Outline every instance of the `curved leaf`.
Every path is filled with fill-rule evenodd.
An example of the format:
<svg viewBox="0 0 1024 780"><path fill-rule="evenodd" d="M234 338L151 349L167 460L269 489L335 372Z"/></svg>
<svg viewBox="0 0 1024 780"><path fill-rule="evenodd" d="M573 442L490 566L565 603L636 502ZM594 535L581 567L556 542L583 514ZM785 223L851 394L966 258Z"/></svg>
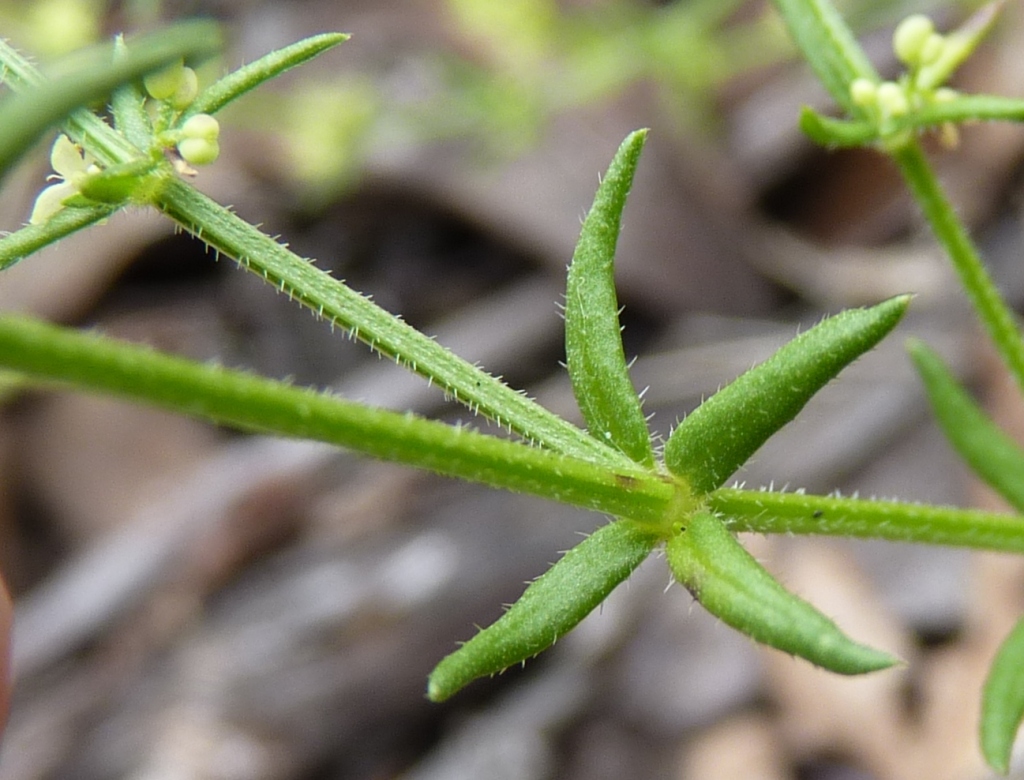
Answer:
<svg viewBox="0 0 1024 780"><path fill-rule="evenodd" d="M611 593L651 552L661 538L656 532L628 520L618 520L602 527L569 551L544 574L528 586L523 595L494 623L481 631L456 651L442 660L430 675L427 696L435 702L446 700L475 679L500 672L541 652L574 627Z"/></svg>
<svg viewBox="0 0 1024 780"><path fill-rule="evenodd" d="M1024 451L998 427L974 402L949 371L939 356L920 341L913 341L907 347L927 391L933 411L946 437L957 452L978 475L1018 510L1024 512Z"/></svg>
<svg viewBox="0 0 1024 780"><path fill-rule="evenodd" d="M598 190L592 207L584 222L568 274L565 313L567 366L576 398L590 433L600 441L618 449L640 464L653 465L654 459L649 433L639 399L630 379L623 349L614 281L614 256L624 207L646 136L646 131L637 131L628 136L619 148Z"/></svg>
<svg viewBox="0 0 1024 780"><path fill-rule="evenodd" d="M788 591L750 555L714 513L703 511L695 514L687 521L685 529L670 539L667 546L667 561L676 579L687 588L706 609L729 625L759 642L803 658L830 671L850 675L880 670L898 664L898 659L884 652L856 643L842 632L835 623L810 604Z"/></svg>
<svg viewBox="0 0 1024 780"><path fill-rule="evenodd" d="M991 667L983 689L980 731L982 752L986 760L994 769L1003 774L1008 772L1014 742L1018 728L1024 718L1024 618L1021 618L1003 642Z"/></svg>
<svg viewBox="0 0 1024 780"><path fill-rule="evenodd" d="M290 45L271 52L228 74L201 91L183 114L182 120L199 113L214 114L232 101L278 75L309 60L348 39L350 35L342 33L324 33L309 37Z"/></svg>
<svg viewBox="0 0 1024 780"><path fill-rule="evenodd" d="M721 486L771 435L796 416L810 398L847 365L879 342L900 320L910 300L910 296L899 296L867 309L848 310L825 320L780 348L772 357L748 371L707 400L683 420L671 434L665 449L665 463L672 473L687 478L695 493L708 492Z"/></svg>

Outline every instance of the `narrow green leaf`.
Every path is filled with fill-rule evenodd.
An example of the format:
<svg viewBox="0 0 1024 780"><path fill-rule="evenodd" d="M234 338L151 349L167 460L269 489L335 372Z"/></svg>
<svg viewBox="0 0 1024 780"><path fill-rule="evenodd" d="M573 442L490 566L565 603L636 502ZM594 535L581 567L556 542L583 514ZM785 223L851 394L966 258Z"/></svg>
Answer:
<svg viewBox="0 0 1024 780"><path fill-rule="evenodd" d="M947 253L958 276L961 284L990 339L1011 372L1019 388L1024 392L1024 339L1014 312L1008 307L981 258L980 253L945 193L920 144L908 143L893 151L892 156L935 235Z"/></svg>
<svg viewBox="0 0 1024 780"><path fill-rule="evenodd" d="M0 47L0 65L8 70L5 79L15 88L26 89L23 93L11 96L0 102L0 176L51 127L61 121L76 109L108 94L116 88L181 57L207 56L220 47L221 39L218 27L213 22L184 22L154 34L135 38L127 55L113 60L109 46L100 47L83 54L78 54L64 63L64 69L74 67L64 75L51 81L40 79L34 72L23 67L21 58L9 56L11 50L8 46Z"/></svg>
<svg viewBox="0 0 1024 780"><path fill-rule="evenodd" d="M658 534L629 520L618 520L602 527L569 551L544 574L529 585L521 597L494 623L481 631L457 650L443 659L431 673L428 684L428 697L436 702L445 700L476 679L500 672L541 652L573 628L609 595L651 552L660 540Z"/></svg>
<svg viewBox="0 0 1024 780"><path fill-rule="evenodd" d="M112 94L111 109L116 129L127 137L130 142L141 149L146 149L152 142L153 130L151 121L145 106L145 97L135 80L117 88ZM121 35L115 39L114 49L115 59L122 59L128 56L128 49Z"/></svg>
<svg viewBox="0 0 1024 780"><path fill-rule="evenodd" d="M635 466L612 469L521 443L405 414L373 408L324 394L240 372L157 353L152 350L19 317L0 317L0 367L20 372L37 382L58 383L140 402L256 432L314 440L349 448L370 456L431 470L437 473L535 495L615 515L627 515L653 524L660 521L677 492L673 481Z"/></svg>
<svg viewBox="0 0 1024 780"><path fill-rule="evenodd" d="M818 496L797 492L788 493L721 488L706 496L707 507L727 518L726 524L732 531L768 534L800 534L879 539L890 541L953 546L1024 554L1024 518L1018 515L896 501L869 500L834 496Z"/></svg>
<svg viewBox="0 0 1024 780"><path fill-rule="evenodd" d="M850 29L829 0L774 0L774 4L780 13L795 43L818 77L837 103L853 116L859 118L863 117L863 109L852 102L849 85L857 78L865 78L875 82L881 79Z"/></svg>
<svg viewBox="0 0 1024 780"><path fill-rule="evenodd" d="M327 33L313 36L270 53L228 74L201 91L183 115L183 120L197 113L213 114L235 99L288 70L309 60L348 39L350 35L339 33Z"/></svg>
<svg viewBox="0 0 1024 780"><path fill-rule="evenodd" d="M1024 451L985 414L962 388L937 354L920 341L911 341L908 349L926 389L934 413L946 437L957 452L981 478L1020 511L1024 511Z"/></svg>
<svg viewBox="0 0 1024 780"><path fill-rule="evenodd" d="M910 296L899 296L870 308L849 310L827 319L782 347L770 358L742 375L702 404L682 421L671 434L665 449L665 463L672 473L686 478L696 493L708 492L721 486L771 435L796 416L810 398L847 365L879 342L898 323L910 301Z"/></svg>
<svg viewBox="0 0 1024 780"><path fill-rule="evenodd" d="M871 122L837 119L820 114L805 105L801 110L799 122L800 129L814 142L828 148L841 148L863 146L877 139L877 129Z"/></svg>
<svg viewBox="0 0 1024 780"><path fill-rule="evenodd" d="M935 126L947 122L961 123L975 121L1007 121L1020 122L1024 121L1024 100L1002 96L974 94L958 96L951 100L932 103L915 110L907 116L893 119L894 128Z"/></svg>
<svg viewBox="0 0 1024 780"><path fill-rule="evenodd" d="M855 642L844 634L835 623L810 604L788 591L749 554L714 514L702 510L689 518L684 529L669 540L667 547L667 561L676 579L687 588L706 609L727 624L759 642L803 658L830 671L848 675L861 674L891 667L899 661L893 656Z"/></svg>
<svg viewBox="0 0 1024 780"><path fill-rule="evenodd" d="M649 432L639 399L630 379L622 343L614 278L614 259L623 211L646 136L646 131L637 131L628 136L618 150L597 192L593 205L584 222L568 273L565 310L565 325L567 366L575 395L591 435L606 444L617 448L638 463L653 465L654 459Z"/></svg>
<svg viewBox="0 0 1024 780"><path fill-rule="evenodd" d="M915 78L918 87L925 90L937 87L945 83L952 74L971 54L991 29L1005 5L1005 0L996 0L982 6L969 17L960 28L951 32L947 35L937 60L922 67Z"/></svg>
<svg viewBox="0 0 1024 780"><path fill-rule="evenodd" d="M980 725L981 745L984 758L993 769L1004 775L1008 773L1012 750L1018 729L1024 719L1024 618L1021 618L1003 642L990 669L983 689Z"/></svg>

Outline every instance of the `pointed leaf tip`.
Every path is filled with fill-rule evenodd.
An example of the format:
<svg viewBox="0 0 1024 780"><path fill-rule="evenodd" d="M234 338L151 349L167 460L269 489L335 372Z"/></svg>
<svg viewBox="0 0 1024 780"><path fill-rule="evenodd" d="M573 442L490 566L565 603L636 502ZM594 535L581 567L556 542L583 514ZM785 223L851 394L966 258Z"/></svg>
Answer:
<svg viewBox="0 0 1024 780"><path fill-rule="evenodd" d="M665 464L672 473L686 478L696 493L707 493L719 487L756 452L769 437L794 418L808 401L846 366L874 346L897 325L912 298L904 294L870 308L848 310L826 319L780 348L775 354L736 379L702 404L683 420L671 434L665 448Z"/></svg>
<svg viewBox="0 0 1024 780"><path fill-rule="evenodd" d="M638 463L653 465L654 459L649 432L638 395L631 382L622 343L618 304L614 280L614 258L625 204L647 135L646 129L629 134L620 146L599 187L592 207L584 222L567 278L565 314L567 367L577 401L590 433L601 442L622 452Z"/></svg>
<svg viewBox="0 0 1024 780"><path fill-rule="evenodd" d="M688 589L707 610L727 624L761 643L803 658L820 667L845 675L863 674L888 668L900 662L895 656L858 643L851 639L830 619L813 606L787 590L751 556L717 516L707 511L696 513L686 521L686 528L668 541L666 558L675 578Z"/></svg>
<svg viewBox="0 0 1024 780"><path fill-rule="evenodd" d="M529 585L521 597L494 623L480 632L440 662L428 678L427 696L431 701L440 702L450 697L477 678L496 674L541 652L574 627L609 595L650 554L660 538L650 530L628 520L618 520L600 528L569 551L544 574Z"/></svg>
<svg viewBox="0 0 1024 780"><path fill-rule="evenodd" d="M1024 481L1020 478L1024 471L1024 451L992 421L960 385L939 356L922 342L912 339L907 347L920 377L925 386L933 412L948 441L975 473L1019 511L1024 511Z"/></svg>

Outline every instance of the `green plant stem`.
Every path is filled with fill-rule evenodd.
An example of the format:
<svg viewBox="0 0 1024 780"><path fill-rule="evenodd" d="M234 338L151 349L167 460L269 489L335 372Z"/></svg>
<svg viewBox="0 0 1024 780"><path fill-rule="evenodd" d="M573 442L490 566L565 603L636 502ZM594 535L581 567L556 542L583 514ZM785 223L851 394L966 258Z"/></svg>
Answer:
<svg viewBox="0 0 1024 780"><path fill-rule="evenodd" d="M237 260L242 265L327 320L368 344L372 349L397 360L410 369L425 376L451 396L531 441L567 455L614 467L629 467L633 462L623 454L589 436L586 432L542 408L530 399L462 359L321 270L177 178L168 178L156 197L156 206L216 251Z"/></svg>
<svg viewBox="0 0 1024 780"><path fill-rule="evenodd" d="M1017 553L1024 552L1024 519L1014 515L897 502L809 495L798 493L779 493L723 488L707 497L708 507L722 515L731 530L739 532L774 533L840 536L965 547Z"/></svg>
<svg viewBox="0 0 1024 780"><path fill-rule="evenodd" d="M4 368L21 372L38 381L73 385L77 389L95 391L254 431L327 442L377 457L496 487L536 495L618 516L626 515L643 522L659 524L678 489L675 480L635 467L613 470L536 447L401 413L383 410L240 372L161 354L145 348L18 317L0 317L0 363Z"/></svg>
<svg viewBox="0 0 1024 780"><path fill-rule="evenodd" d="M42 224L27 226L0 238L0 271L15 264L25 257L69 235L109 217L117 208L112 206L98 205L84 208L65 208Z"/></svg>
<svg viewBox="0 0 1024 780"><path fill-rule="evenodd" d="M1012 314L1007 307L981 260L980 255L948 200L919 143L912 141L891 153L938 240L945 249L976 312L990 338L1013 375L1019 387L1024 391L1024 343Z"/></svg>

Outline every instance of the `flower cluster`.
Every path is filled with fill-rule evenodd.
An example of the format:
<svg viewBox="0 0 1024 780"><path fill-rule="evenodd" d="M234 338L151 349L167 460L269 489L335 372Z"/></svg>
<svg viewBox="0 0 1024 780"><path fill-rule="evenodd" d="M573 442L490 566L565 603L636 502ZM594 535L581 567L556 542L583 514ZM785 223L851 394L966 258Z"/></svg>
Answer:
<svg viewBox="0 0 1024 780"><path fill-rule="evenodd" d="M206 114L197 114L190 117L179 127L158 133L157 140L160 145L167 147L175 147L182 160L187 164L201 166L211 164L219 155L219 124L215 118ZM198 81L195 71L180 61L143 79L147 94L158 104L156 111L182 112L193 102L198 93ZM161 124L167 127L167 121L157 123Z"/></svg>
<svg viewBox="0 0 1024 780"><path fill-rule="evenodd" d="M185 111L198 96L198 82L195 72L180 61L147 77L143 83L150 100L143 106L140 96L139 110L145 113L151 144L145 155L137 160L102 169L96 161L65 135L59 135L52 148L50 159L54 173L48 179L59 180L44 189L37 198L30 219L30 224L44 223L66 206L78 203L122 203L131 199L144 200L139 194L146 190L142 183L151 178L167 150L179 173L196 174L191 166L209 165L218 158L220 125L214 117L203 113L192 114L182 121Z"/></svg>
<svg viewBox="0 0 1024 780"><path fill-rule="evenodd" d="M899 146L910 138L910 131L898 128L898 119L926 106L954 100L959 94L943 84L975 48L991 24L990 18L972 19L972 23L947 35L938 34L931 19L921 14L914 14L904 19L896 28L893 35L893 51L908 70L896 80L879 82L866 78L855 79L850 85L850 95L854 104L862 108L879 128L888 146ZM956 128L949 124L942 127L943 141L949 144L956 144Z"/></svg>

